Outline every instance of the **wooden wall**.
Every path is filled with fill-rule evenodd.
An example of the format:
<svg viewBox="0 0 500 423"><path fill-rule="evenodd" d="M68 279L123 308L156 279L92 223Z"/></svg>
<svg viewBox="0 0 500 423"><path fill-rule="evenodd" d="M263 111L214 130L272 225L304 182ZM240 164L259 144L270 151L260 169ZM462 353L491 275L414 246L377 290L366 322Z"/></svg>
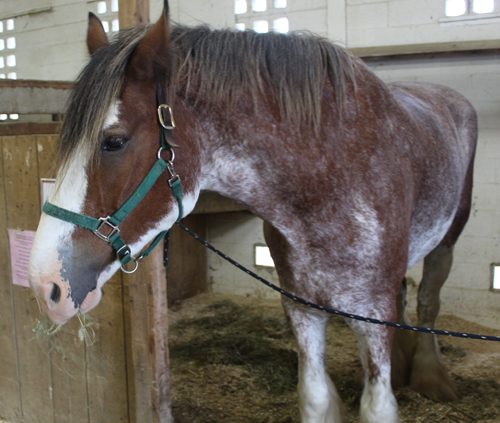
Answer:
<svg viewBox="0 0 500 423"><path fill-rule="evenodd" d="M111 422L129 422L136 421L129 406L128 371L127 349L132 350L126 335L127 324L124 303L124 283L120 274L115 275L105 286L105 293L99 306L89 314L95 333L95 343L91 346L86 346L79 337L80 323L76 318L65 324L61 331L49 340L43 336L37 337L34 331L36 319L43 320L31 289L11 284L8 248L7 228L35 231L40 215L40 178L53 178L50 167L57 137L56 135L33 135L28 136L0 136L1 151L0 194L0 327L0 418L16 423L22 422L45 423L67 423Z"/></svg>

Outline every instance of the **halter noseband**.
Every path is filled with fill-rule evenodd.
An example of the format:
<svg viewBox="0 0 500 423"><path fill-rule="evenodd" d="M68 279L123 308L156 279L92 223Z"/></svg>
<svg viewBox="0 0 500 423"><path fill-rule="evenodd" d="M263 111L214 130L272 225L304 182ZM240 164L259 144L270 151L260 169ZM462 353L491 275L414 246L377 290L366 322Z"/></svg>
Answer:
<svg viewBox="0 0 500 423"><path fill-rule="evenodd" d="M172 147L177 147L172 140L172 130L176 128L171 107L167 105L162 83L158 80L157 84L158 116L160 127L160 145L156 161L144 179L132 194L118 210L110 216L95 218L74 212L57 206L46 201L41 211L51 216L90 230L99 238L110 244L115 250L122 269L125 273L134 273L138 267L138 261L149 255L156 246L168 232L168 230L159 233L149 247L136 258L132 254L130 249L120 235L119 225L140 202L149 191L166 168L170 175L169 183L174 197L178 201L179 212L177 222L183 217L182 192L181 180L174 170L173 162L175 157ZM170 160L165 160L160 157L163 150L168 150L171 154ZM135 264L134 270L129 271L124 268L132 259ZM101 231L107 227L107 234Z"/></svg>

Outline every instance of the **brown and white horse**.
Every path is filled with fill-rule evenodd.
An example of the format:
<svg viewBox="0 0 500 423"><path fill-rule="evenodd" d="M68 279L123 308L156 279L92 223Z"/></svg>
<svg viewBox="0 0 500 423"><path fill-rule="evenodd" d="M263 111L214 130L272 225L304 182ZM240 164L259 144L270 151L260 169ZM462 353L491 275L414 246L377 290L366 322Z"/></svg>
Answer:
<svg viewBox="0 0 500 423"><path fill-rule="evenodd" d="M467 100L447 87L427 84L401 83L386 85L358 59L323 39L308 35L222 31L169 25L167 4L163 15L153 27L125 30L109 43L97 17L90 15L87 41L92 58L77 80L65 119L59 155L57 189L49 201L62 208L96 218L112 214L131 195L157 159L159 136L156 93L158 79L164 86L178 126L173 132L176 156L175 169L182 179L184 216L193 209L201 190L211 190L241 202L265 221L265 234L284 289L320 305L383 320L406 322L404 271L425 257L424 276L419 288L418 326L434 327L439 307L439 291L450 270L453 247L469 216L473 162L477 133L476 113ZM30 282L41 308L54 322L61 323L98 305L103 285L121 266L112 247L88 230L45 214L40 221L30 261ZM300 353L299 392L302 423L331 423L341 421L341 405L333 383L325 371L325 327L330 317L284 299L283 306L296 336ZM397 404L391 388L391 348L395 330L357 321L348 321L358 340L365 381L361 402L361 422L397 423ZM435 399L453 399L456 394L440 359L435 336L398 333L394 339L393 364L394 382L410 384ZM168 175L163 175L119 227L134 256L160 232L173 226L180 210L168 184Z"/></svg>

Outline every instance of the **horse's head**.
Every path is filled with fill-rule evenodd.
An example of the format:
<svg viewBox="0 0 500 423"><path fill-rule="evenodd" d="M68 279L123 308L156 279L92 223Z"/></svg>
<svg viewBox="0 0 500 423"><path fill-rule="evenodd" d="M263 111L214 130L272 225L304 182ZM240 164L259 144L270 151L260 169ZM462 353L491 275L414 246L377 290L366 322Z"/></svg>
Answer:
<svg viewBox="0 0 500 423"><path fill-rule="evenodd" d="M49 201L51 208L44 208L37 232L30 260L29 273L30 283L35 293L42 311L56 323L63 323L79 312L85 312L96 306L100 299L102 285L123 265L134 267L134 258L158 233L171 227L179 216L179 202L174 198L170 184L173 174L168 170L160 174L165 166L158 166L158 162L173 164L173 150L161 150L160 132L157 98L157 86L168 80L169 59L168 44L168 7L157 23L149 29L136 29L125 31L115 40L109 43L101 23L95 15L90 15L87 42L92 58L76 82L62 130L56 188ZM146 179L151 186L141 191L139 201L129 200L141 182ZM192 190L183 201L185 215L193 208L195 195ZM155 166L158 179L147 176ZM163 109L165 121L170 118L167 107ZM116 217L102 223L99 218ZM183 158L175 162L182 169ZM116 216L116 210L121 210L120 216ZM119 232L114 231L113 226L118 226ZM170 137L166 129L166 141Z"/></svg>

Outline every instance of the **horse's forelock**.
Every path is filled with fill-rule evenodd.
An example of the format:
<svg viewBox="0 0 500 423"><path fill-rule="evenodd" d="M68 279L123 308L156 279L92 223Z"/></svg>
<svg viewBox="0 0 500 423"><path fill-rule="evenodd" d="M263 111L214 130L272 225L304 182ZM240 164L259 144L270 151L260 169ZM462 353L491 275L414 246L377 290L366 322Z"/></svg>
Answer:
<svg viewBox="0 0 500 423"><path fill-rule="evenodd" d="M76 154L89 156L91 163L96 157L100 146L101 134L108 111L113 104L118 99L123 88L125 76L125 69L135 47L144 35L146 30L143 26L122 31L115 39L95 52L77 79L69 99L62 130L59 151L55 164L60 173L64 173L72 158Z"/></svg>

